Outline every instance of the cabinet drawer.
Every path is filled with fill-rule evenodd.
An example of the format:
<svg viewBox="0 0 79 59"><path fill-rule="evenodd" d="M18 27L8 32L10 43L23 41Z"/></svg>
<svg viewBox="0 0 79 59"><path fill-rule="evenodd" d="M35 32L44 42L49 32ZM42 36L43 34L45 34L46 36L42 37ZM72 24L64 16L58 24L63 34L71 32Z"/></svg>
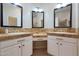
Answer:
<svg viewBox="0 0 79 59"><path fill-rule="evenodd" d="M32 41L32 36L27 36L29 37L24 37L23 39L27 40L31 39Z"/></svg>
<svg viewBox="0 0 79 59"><path fill-rule="evenodd" d="M47 39L48 38L44 38L40 37L41 38L33 38L33 41L46 41Z"/></svg>
<svg viewBox="0 0 79 59"><path fill-rule="evenodd" d="M0 48L3 48L13 45L20 43L20 41L24 40L24 38L17 38L19 39L15 39L11 40L13 39L9 40L8 40L0 42Z"/></svg>
<svg viewBox="0 0 79 59"><path fill-rule="evenodd" d="M75 38L71 38L65 37L61 37L63 40L64 41L72 43L77 43L77 39Z"/></svg>
<svg viewBox="0 0 79 59"><path fill-rule="evenodd" d="M66 37L54 36L48 36L49 39L55 39L60 41L64 41L72 43L77 43L77 39L75 38L70 38Z"/></svg>
<svg viewBox="0 0 79 59"><path fill-rule="evenodd" d="M20 44L18 44L4 48L0 50L1 52L0 56L1 55L2 56L20 56L21 54L21 49L19 48Z"/></svg>

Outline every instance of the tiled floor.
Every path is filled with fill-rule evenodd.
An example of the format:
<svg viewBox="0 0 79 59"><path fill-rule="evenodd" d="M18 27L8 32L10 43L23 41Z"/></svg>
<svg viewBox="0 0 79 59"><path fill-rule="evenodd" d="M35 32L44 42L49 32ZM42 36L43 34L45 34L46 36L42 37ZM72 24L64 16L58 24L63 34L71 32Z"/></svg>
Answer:
<svg viewBox="0 0 79 59"><path fill-rule="evenodd" d="M33 55L32 56L51 56L49 55L48 55L47 50L46 48L41 48L43 49L34 49L33 51Z"/></svg>
<svg viewBox="0 0 79 59"><path fill-rule="evenodd" d="M33 55L31 56L49 56L47 52L47 40L43 41L33 41Z"/></svg>

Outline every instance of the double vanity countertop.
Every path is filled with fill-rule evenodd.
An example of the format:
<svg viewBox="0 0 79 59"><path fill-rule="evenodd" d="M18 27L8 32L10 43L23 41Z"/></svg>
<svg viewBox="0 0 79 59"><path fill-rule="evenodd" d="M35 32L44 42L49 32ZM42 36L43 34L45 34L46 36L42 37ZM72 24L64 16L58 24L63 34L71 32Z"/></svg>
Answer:
<svg viewBox="0 0 79 59"><path fill-rule="evenodd" d="M78 33L74 33L66 32L49 32L48 35L53 36L57 36L66 37L75 38L79 38L79 34Z"/></svg>
<svg viewBox="0 0 79 59"><path fill-rule="evenodd" d="M79 38L79 34L77 33L64 32L49 32L47 33L39 33L33 34L33 37L42 37L53 36L57 36L66 37L75 38Z"/></svg>
<svg viewBox="0 0 79 59"><path fill-rule="evenodd" d="M31 32L20 32L18 33L12 33L0 34L0 41L4 41L7 40L20 38L29 36L38 37L47 37L48 35L51 36L59 36L66 37L75 38L79 38L79 34L75 33L71 33L63 32L54 32L42 33L38 33L34 34Z"/></svg>
<svg viewBox="0 0 79 59"><path fill-rule="evenodd" d="M20 32L18 33L8 33L0 34L0 41L2 41L14 39L25 37L30 36L32 36L32 33L30 32Z"/></svg>

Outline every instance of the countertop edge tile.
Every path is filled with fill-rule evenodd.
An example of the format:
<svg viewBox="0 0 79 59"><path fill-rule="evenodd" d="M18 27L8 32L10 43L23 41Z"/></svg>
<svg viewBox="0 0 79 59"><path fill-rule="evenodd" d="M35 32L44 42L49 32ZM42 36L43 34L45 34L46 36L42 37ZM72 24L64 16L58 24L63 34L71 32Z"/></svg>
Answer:
<svg viewBox="0 0 79 59"><path fill-rule="evenodd" d="M65 33L57 33L53 32L55 33L47 33L48 35L53 36L58 36L65 37L74 38L78 38L79 40L79 34L76 33L72 34L74 33L69 34Z"/></svg>
<svg viewBox="0 0 79 59"><path fill-rule="evenodd" d="M12 35L10 32L9 34L0 34L0 41L13 40L13 39L23 38L24 37L32 36L32 33L19 33L17 34L17 33L13 33ZM11 34L11 35L10 34Z"/></svg>

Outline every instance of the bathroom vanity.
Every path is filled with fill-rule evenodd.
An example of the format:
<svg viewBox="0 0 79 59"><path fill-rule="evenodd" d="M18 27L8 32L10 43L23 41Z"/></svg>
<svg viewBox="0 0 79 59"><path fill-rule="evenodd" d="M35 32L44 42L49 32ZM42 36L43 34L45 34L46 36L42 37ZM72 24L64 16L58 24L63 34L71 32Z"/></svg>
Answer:
<svg viewBox="0 0 79 59"><path fill-rule="evenodd" d="M32 55L32 37L31 33L11 33L7 34L4 34L0 35L0 56L28 56Z"/></svg>
<svg viewBox="0 0 79 59"><path fill-rule="evenodd" d="M58 32L60 33L55 32L57 33L53 32L55 33L48 33L49 37L48 35L48 41L47 39L48 44L47 47L48 49L47 50L49 54L56 56L75 56L79 55L79 39L78 41L79 38L78 37L79 35L78 35L74 33L74 34L70 33L66 33Z"/></svg>

